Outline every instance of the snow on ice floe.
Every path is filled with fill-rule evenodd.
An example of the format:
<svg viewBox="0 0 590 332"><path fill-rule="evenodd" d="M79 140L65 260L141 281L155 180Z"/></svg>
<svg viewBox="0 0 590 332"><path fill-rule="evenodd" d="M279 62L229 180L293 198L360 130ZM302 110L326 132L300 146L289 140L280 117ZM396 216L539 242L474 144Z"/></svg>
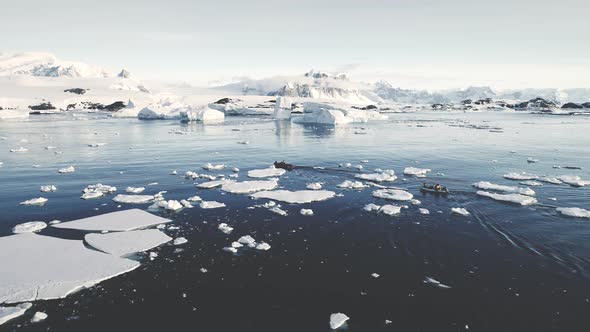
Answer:
<svg viewBox="0 0 590 332"><path fill-rule="evenodd" d="M590 211L585 209L575 207L571 208L567 208L562 207L555 209L559 212L564 215L580 218L590 218Z"/></svg>
<svg viewBox="0 0 590 332"><path fill-rule="evenodd" d="M29 150L23 147L18 147L20 148L16 148L10 149L10 152L15 153L25 153L29 151Z"/></svg>
<svg viewBox="0 0 590 332"><path fill-rule="evenodd" d="M392 170L386 170L384 171L379 173L363 174L359 174L355 175L355 178L375 182L392 182L396 180L397 178L394 171Z"/></svg>
<svg viewBox="0 0 590 332"><path fill-rule="evenodd" d="M220 202L214 201L202 201L200 204L200 208L204 209L208 209L221 208L226 206L225 204Z"/></svg>
<svg viewBox="0 0 590 332"><path fill-rule="evenodd" d="M322 184L318 182L313 182L315 183L311 183L307 184L306 188L310 190L318 190L322 189Z"/></svg>
<svg viewBox="0 0 590 332"><path fill-rule="evenodd" d="M471 214L464 208L463 208L453 207L455 208L451 208L451 212L455 214L458 214L464 216L468 216Z"/></svg>
<svg viewBox="0 0 590 332"><path fill-rule="evenodd" d="M259 198L263 198L275 200L293 204L297 204L310 203L316 201L321 201L329 199L335 196L337 194L333 191L321 190L302 190L298 191L278 190L273 191L264 191L255 193L250 196L257 199Z"/></svg>
<svg viewBox="0 0 590 332"><path fill-rule="evenodd" d="M412 194L406 191L397 189L381 189L373 192L373 197L387 199L387 200L406 201L412 200L413 196Z"/></svg>
<svg viewBox="0 0 590 332"><path fill-rule="evenodd" d="M269 190L275 189L278 185L278 179L271 179L264 181L253 181L233 182L225 183L221 185L221 190L232 193L237 194L248 194L253 193L258 191Z"/></svg>
<svg viewBox="0 0 590 332"><path fill-rule="evenodd" d="M529 188L521 188L514 186L508 186L495 184L485 181L481 181L473 184L473 186L480 189L487 190L491 190L500 191L508 193L515 193L530 196L534 196L535 192Z"/></svg>
<svg viewBox="0 0 590 332"><path fill-rule="evenodd" d="M147 230L141 230L122 232L112 232L104 234L93 233L85 235L84 240L92 247L103 252L118 256L123 256L139 252L144 252L172 240L173 239L159 230L155 229L149 229Z"/></svg>
<svg viewBox="0 0 590 332"><path fill-rule="evenodd" d="M368 187L368 185L366 185L363 183L359 181L355 181L345 180L345 181L335 186L339 188L350 189L362 189Z"/></svg>
<svg viewBox="0 0 590 332"><path fill-rule="evenodd" d="M44 205L48 200L47 198L39 197L37 198L35 198L24 201L19 204L21 205Z"/></svg>
<svg viewBox="0 0 590 332"><path fill-rule="evenodd" d="M27 303L22 303L12 307L6 307L0 306L0 325L1 325L10 320L18 317L23 315L26 311L32 307L32 303L26 302Z"/></svg>
<svg viewBox="0 0 590 332"><path fill-rule="evenodd" d="M82 241L61 239L39 235L32 233L24 233L0 238L0 275L2 275L2 285L0 289L0 303L11 303L38 300L44 300L62 298L79 289L90 287L102 281L130 271L138 267L139 263L135 261L121 258L86 248Z"/></svg>
<svg viewBox="0 0 590 332"><path fill-rule="evenodd" d="M511 173L504 174L503 177L510 180L535 180L539 178L538 176L530 174L524 172L520 173L514 172L509 172Z"/></svg>
<svg viewBox="0 0 590 332"><path fill-rule="evenodd" d="M58 170L58 173L72 173L76 171L74 170L76 170L74 166L67 166L69 167L62 168Z"/></svg>
<svg viewBox="0 0 590 332"><path fill-rule="evenodd" d="M154 226L157 225L171 222L171 220L159 217L147 212L137 209L129 209L100 215L52 225L52 227L68 229L72 229L88 231L127 231Z"/></svg>
<svg viewBox="0 0 590 332"><path fill-rule="evenodd" d="M19 224L13 227L12 232L16 234L23 233L27 233L36 232L41 230L47 227L47 223L40 221L30 221L32 222L27 222Z"/></svg>
<svg viewBox="0 0 590 332"><path fill-rule="evenodd" d="M409 175L419 177L425 177L428 172L431 172L431 169L424 169L412 167L406 167L403 172L404 172L405 175Z"/></svg>
<svg viewBox="0 0 590 332"><path fill-rule="evenodd" d="M286 171L286 170L280 168L276 168L273 166L270 167L265 169L261 169L251 170L247 173L248 177L255 178L276 177L283 175Z"/></svg>
<svg viewBox="0 0 590 332"><path fill-rule="evenodd" d="M522 205L529 205L538 203L535 198L525 195L513 193L514 194L498 194L480 190L476 193L481 196L488 197L495 200L514 203Z"/></svg>
<svg viewBox="0 0 590 332"><path fill-rule="evenodd" d="M138 194L143 193L141 192L145 191L145 187L127 187L126 190L127 193Z"/></svg>
<svg viewBox="0 0 590 332"><path fill-rule="evenodd" d="M557 177L557 179L571 186L578 187L583 187L589 185L590 185L590 181L582 180L579 176L569 175L564 175Z"/></svg>
<svg viewBox="0 0 590 332"><path fill-rule="evenodd" d="M334 313L330 315L330 319L329 324L330 324L330 328L334 330L344 326L344 324L350 319L346 314L342 313Z"/></svg>
<svg viewBox="0 0 590 332"><path fill-rule="evenodd" d="M44 185L46 186L41 186L40 189L41 192L53 192L57 191L57 187L54 185Z"/></svg>
<svg viewBox="0 0 590 332"><path fill-rule="evenodd" d="M154 196L152 195L135 195L119 194L113 198L113 202L114 201L118 203L135 204L144 204L149 203L154 200Z"/></svg>
<svg viewBox="0 0 590 332"><path fill-rule="evenodd" d="M222 179L220 180L209 181L207 182L202 183L195 185L199 188L204 189L210 189L221 186L225 184L231 183L234 181L227 179Z"/></svg>
<svg viewBox="0 0 590 332"><path fill-rule="evenodd" d="M24 119L29 117L29 111L27 110L16 110L4 109L0 111L0 120L7 119Z"/></svg>
<svg viewBox="0 0 590 332"><path fill-rule="evenodd" d="M301 215L306 216L310 216L314 215L314 214L313 210L309 209L301 209L300 212Z"/></svg>
<svg viewBox="0 0 590 332"><path fill-rule="evenodd" d="M100 197L104 195L105 194L109 194L113 193L117 191L117 188L113 186L106 185L100 184L102 183L98 183L94 185L88 185L83 191L83 195L80 197L83 199L91 199Z"/></svg>

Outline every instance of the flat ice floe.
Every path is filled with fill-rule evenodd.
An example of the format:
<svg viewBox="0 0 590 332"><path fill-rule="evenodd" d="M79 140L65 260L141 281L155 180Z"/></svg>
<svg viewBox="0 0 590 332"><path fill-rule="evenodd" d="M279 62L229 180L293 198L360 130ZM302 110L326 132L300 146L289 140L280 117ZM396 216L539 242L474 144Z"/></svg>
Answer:
<svg viewBox="0 0 590 332"><path fill-rule="evenodd" d="M276 168L273 166L270 167L265 169L257 169L248 171L247 176L253 178L260 178L271 177L275 177L283 175L286 171L286 170L280 168Z"/></svg>
<svg viewBox="0 0 590 332"><path fill-rule="evenodd" d="M535 180L539 178L538 176L530 174L524 173L526 172L519 173L513 172L509 172L511 173L504 174L503 177L510 180L520 180L518 181L525 180Z"/></svg>
<svg viewBox="0 0 590 332"><path fill-rule="evenodd" d="M335 313L330 315L330 328L334 330L339 328L343 326L350 318L346 315L342 313Z"/></svg>
<svg viewBox="0 0 590 332"><path fill-rule="evenodd" d="M406 167L404 170L404 174L407 175L415 176L420 177L425 177L427 173L431 171L431 169L424 169L412 167Z"/></svg>
<svg viewBox="0 0 590 332"><path fill-rule="evenodd" d="M590 218L590 211L585 209L575 207L571 208L567 208L562 207L555 209L559 212L564 215L580 218Z"/></svg>
<svg viewBox="0 0 590 332"><path fill-rule="evenodd" d="M66 167L64 168L58 169L58 173L63 173L61 174L67 173L71 173L75 172L75 167L73 166L68 166L70 167Z"/></svg>
<svg viewBox="0 0 590 332"><path fill-rule="evenodd" d="M203 165L202 168L206 170L222 170L227 166L224 164L216 164L216 165L209 163L207 163Z"/></svg>
<svg viewBox="0 0 590 332"><path fill-rule="evenodd" d="M48 200L47 198L39 197L37 198L35 198L24 201L19 204L21 205L44 205Z"/></svg>
<svg viewBox="0 0 590 332"><path fill-rule="evenodd" d="M221 186L221 190L232 193L237 194L248 194L253 193L258 191L269 190L275 189L278 185L278 179L271 179L266 181L250 181L236 182L226 183Z"/></svg>
<svg viewBox="0 0 590 332"><path fill-rule="evenodd" d="M368 187L368 185L366 185L363 183L359 181L355 181L345 180L345 181L337 185L338 188L352 189L356 189L357 190L362 189Z"/></svg>
<svg viewBox="0 0 590 332"><path fill-rule="evenodd" d="M529 188L521 188L514 186L507 186L495 184L485 181L481 181L473 184L473 186L480 189L487 190L492 190L505 192L510 193L515 193L530 196L534 196L535 192Z"/></svg>
<svg viewBox="0 0 590 332"><path fill-rule="evenodd" d="M313 182L315 183L311 183L307 184L306 188L310 190L318 190L322 189L322 184L318 182Z"/></svg>
<svg viewBox="0 0 590 332"><path fill-rule="evenodd" d="M481 191L477 191L477 195L488 197L495 200L514 203L522 205L529 205L537 203L536 199L532 197L520 194L512 193L514 194L499 194L479 190Z"/></svg>
<svg viewBox="0 0 590 332"><path fill-rule="evenodd" d="M388 215L392 216L393 215L398 215L401 211L401 206L389 205L385 205L381 206L371 203L366 205L365 205L364 209L365 211L382 213Z"/></svg>
<svg viewBox="0 0 590 332"><path fill-rule="evenodd" d="M2 275L2 284L0 288L0 303L11 303L38 300L44 300L62 298L79 289L90 287L102 281L135 269L140 265L138 262L103 253L86 248L81 240L68 240L44 236L33 233L25 233L0 238L0 275Z"/></svg>
<svg viewBox="0 0 590 332"><path fill-rule="evenodd" d="M126 190L127 193L138 194L143 193L141 192L145 191L145 187L127 187Z"/></svg>
<svg viewBox="0 0 590 332"><path fill-rule="evenodd" d="M154 196L152 195L133 195L119 194L113 198L113 202L114 201L118 203L135 204L143 204L150 203L153 199L154 201Z"/></svg>
<svg viewBox="0 0 590 332"><path fill-rule="evenodd" d="M380 173L363 174L359 174L355 175L356 178L369 181L378 182L392 182L396 180L397 178L393 170L387 170Z"/></svg>
<svg viewBox="0 0 590 332"><path fill-rule="evenodd" d="M406 191L397 189L381 189L373 192L373 197L386 199L389 200L404 201L408 201L412 199L413 198L412 194Z"/></svg>
<svg viewBox="0 0 590 332"><path fill-rule="evenodd" d="M155 229L149 229L147 230L140 230L124 232L114 232L103 234L93 233L85 235L84 240L91 246L103 252L118 256L123 256L139 252L143 252L168 242L173 239L159 230Z"/></svg>
<svg viewBox="0 0 590 332"><path fill-rule="evenodd" d="M137 209L129 209L100 215L96 216L52 225L52 227L68 229L72 229L88 231L128 231L152 226L165 223L169 223L171 220L159 217L147 212Z"/></svg>
<svg viewBox="0 0 590 332"><path fill-rule="evenodd" d="M250 196L257 199L259 198L263 198L275 200L293 204L297 204L310 203L316 201L321 201L329 199L335 196L337 194L333 191L321 190L304 190L298 191L278 190L273 191L264 191L255 193Z"/></svg>
<svg viewBox="0 0 590 332"><path fill-rule="evenodd" d="M41 192L53 192L57 191L57 187L54 185L48 185L44 186L41 186L40 189Z"/></svg>
<svg viewBox="0 0 590 332"><path fill-rule="evenodd" d="M225 184L233 182L232 180L224 179L220 179L222 180L217 180L205 182L203 183L197 184L197 187L203 189L210 189L221 186Z"/></svg>
<svg viewBox="0 0 590 332"><path fill-rule="evenodd" d="M208 209L221 208L226 206L225 204L220 202L214 201L202 201L200 204L200 208L204 209Z"/></svg>
<svg viewBox="0 0 590 332"><path fill-rule="evenodd" d="M565 175L557 177L557 179L571 186L578 187L583 187L589 185L590 185L590 181L586 181L581 179L579 176L569 175Z"/></svg>
<svg viewBox="0 0 590 332"><path fill-rule="evenodd" d="M468 216L471 214L464 208L463 208L453 207L455 208L451 208L451 212L455 214L458 214L464 216Z"/></svg>
<svg viewBox="0 0 590 332"><path fill-rule="evenodd" d="M12 232L16 234L23 233L27 233L36 232L43 229L47 227L47 223L40 221L32 221L30 222L22 223L17 225L13 227Z"/></svg>
<svg viewBox="0 0 590 332"><path fill-rule="evenodd" d="M520 184L528 186L543 186L543 183L539 182L540 181L530 180L526 180L528 181L524 181L520 182Z"/></svg>
<svg viewBox="0 0 590 332"><path fill-rule="evenodd" d="M26 303L19 304L13 307L0 307L0 325L1 325L10 320L18 317L23 315L26 311L32 307L31 303L28 302Z"/></svg>

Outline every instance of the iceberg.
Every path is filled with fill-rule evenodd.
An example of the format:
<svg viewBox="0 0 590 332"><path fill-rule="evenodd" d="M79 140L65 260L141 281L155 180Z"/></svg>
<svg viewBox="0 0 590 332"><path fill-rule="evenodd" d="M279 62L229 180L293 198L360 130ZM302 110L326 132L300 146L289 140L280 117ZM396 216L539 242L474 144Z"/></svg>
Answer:
<svg viewBox="0 0 590 332"><path fill-rule="evenodd" d="M529 188L521 188L513 186L507 186L495 184L485 181L479 181L481 182L474 183L473 186L480 189L487 190L492 190L505 192L510 193L515 193L530 196L534 196L536 192Z"/></svg>
<svg viewBox="0 0 590 332"><path fill-rule="evenodd" d="M537 200L534 198L526 195L518 194L499 194L479 190L481 191L477 191L477 195L488 197L495 200L509 202L518 204L523 205L529 205L537 203Z"/></svg>
<svg viewBox="0 0 590 332"><path fill-rule="evenodd" d="M373 197L386 199L389 200L404 201L408 201L412 199L413 198L412 194L406 191L397 189L381 189L373 192Z"/></svg>
<svg viewBox="0 0 590 332"><path fill-rule="evenodd" d="M292 99L288 97L283 97L279 96L276 100L275 107L273 115L274 119L281 120L287 120L291 118L292 103Z"/></svg>
<svg viewBox="0 0 590 332"><path fill-rule="evenodd" d="M263 198L270 199L284 202L293 204L297 204L310 203L316 201L321 201L329 199L335 196L336 193L332 191L322 190L304 190L298 191L278 190L273 191L263 191L252 194L251 197L256 198L254 199Z"/></svg>
<svg viewBox="0 0 590 332"><path fill-rule="evenodd" d="M159 217L147 212L137 209L129 209L100 215L52 225L52 227L67 229L72 229L88 231L127 231L154 226L157 225L171 222L171 220Z"/></svg>
<svg viewBox="0 0 590 332"><path fill-rule="evenodd" d="M273 166L270 167L265 169L261 169L251 170L247 173L248 177L255 178L275 177L283 175L286 171L286 170L280 168L276 168Z"/></svg>
<svg viewBox="0 0 590 332"><path fill-rule="evenodd" d="M106 253L118 256L123 256L139 252L143 252L168 242L173 239L159 230L155 229L149 229L147 230L141 230L121 232L115 232L103 234L92 233L85 235L84 240L91 246L96 249Z"/></svg>
<svg viewBox="0 0 590 332"><path fill-rule="evenodd" d="M224 113L214 109L207 107L189 107L179 112L181 120L186 122L195 121L206 123L212 123L223 122L225 117Z"/></svg>

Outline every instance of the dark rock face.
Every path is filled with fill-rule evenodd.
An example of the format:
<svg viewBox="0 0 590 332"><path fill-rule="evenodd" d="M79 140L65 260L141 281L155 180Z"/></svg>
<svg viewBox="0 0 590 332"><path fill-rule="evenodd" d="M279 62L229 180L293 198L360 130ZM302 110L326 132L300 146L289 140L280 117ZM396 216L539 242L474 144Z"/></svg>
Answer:
<svg viewBox="0 0 590 332"><path fill-rule="evenodd" d="M564 109L581 109L585 108L583 106L579 104L573 103L570 102L570 103L563 104L561 108Z"/></svg>
<svg viewBox="0 0 590 332"><path fill-rule="evenodd" d="M213 103L216 104L225 105L229 103L232 103L242 101L238 99L225 98L223 98Z"/></svg>
<svg viewBox="0 0 590 332"><path fill-rule="evenodd" d="M586 102L581 105L585 108L590 108L590 102Z"/></svg>
<svg viewBox="0 0 590 332"><path fill-rule="evenodd" d="M50 103L52 102L44 102L42 103L37 105L33 105L29 106L30 109L35 111L48 110L52 110L57 109Z"/></svg>
<svg viewBox="0 0 590 332"><path fill-rule="evenodd" d="M87 89L77 88L72 88L64 90L64 92L67 92L76 94L81 95L86 93Z"/></svg>
<svg viewBox="0 0 590 332"><path fill-rule="evenodd" d="M85 102L81 102L80 104L80 108L84 109L99 110L104 111L115 112L126 107L126 104L122 101L117 101L113 103L108 105L104 105L100 103ZM73 110L77 108L78 104L74 103L75 104L69 104L66 109L67 110Z"/></svg>
<svg viewBox="0 0 590 332"><path fill-rule="evenodd" d="M485 99L481 99L474 102L474 104L478 105L491 104L492 102L492 98L483 98Z"/></svg>
<svg viewBox="0 0 590 332"><path fill-rule="evenodd" d="M377 106L373 105L369 105L367 106L361 107L353 106L350 108L361 110L376 110L378 109Z"/></svg>
<svg viewBox="0 0 590 332"><path fill-rule="evenodd" d="M464 105L470 105L473 101L470 99L465 99L467 100L463 100L461 103Z"/></svg>
<svg viewBox="0 0 590 332"><path fill-rule="evenodd" d="M538 97L539 98L532 99L528 101L520 103L515 105L515 108L519 109L530 108L548 108L557 107L557 104L554 102L545 100L545 99Z"/></svg>

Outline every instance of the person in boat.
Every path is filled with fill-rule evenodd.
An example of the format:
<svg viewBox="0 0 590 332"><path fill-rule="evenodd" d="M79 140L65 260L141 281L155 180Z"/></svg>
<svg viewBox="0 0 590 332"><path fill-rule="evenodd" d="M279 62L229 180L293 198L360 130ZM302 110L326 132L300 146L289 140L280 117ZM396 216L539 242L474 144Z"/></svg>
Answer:
<svg viewBox="0 0 590 332"><path fill-rule="evenodd" d="M437 183L433 185L428 185L425 183L424 182L423 187L426 189L432 190L439 193L448 193L448 192L447 188Z"/></svg>
<svg viewBox="0 0 590 332"><path fill-rule="evenodd" d="M290 171L294 169L295 167L294 165L290 164L289 164L284 161L279 162L275 161L273 165L274 165L275 168L286 169L284 170Z"/></svg>

